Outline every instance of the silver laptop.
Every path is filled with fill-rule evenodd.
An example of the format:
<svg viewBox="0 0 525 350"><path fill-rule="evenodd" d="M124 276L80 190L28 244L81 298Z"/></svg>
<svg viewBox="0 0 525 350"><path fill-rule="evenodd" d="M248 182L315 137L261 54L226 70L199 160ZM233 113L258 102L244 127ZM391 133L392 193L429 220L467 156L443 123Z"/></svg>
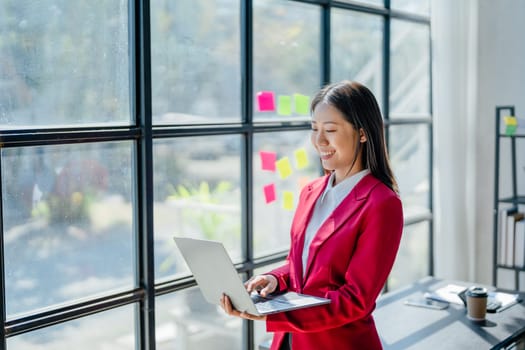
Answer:
<svg viewBox="0 0 525 350"><path fill-rule="evenodd" d="M174 237L176 243L192 273L205 299L210 303L220 305L220 299L223 293L228 295L234 307L240 311L245 311L254 315L264 315L330 303L330 299L323 298L290 292L264 297L255 292L249 295L222 243L213 241L188 238Z"/></svg>

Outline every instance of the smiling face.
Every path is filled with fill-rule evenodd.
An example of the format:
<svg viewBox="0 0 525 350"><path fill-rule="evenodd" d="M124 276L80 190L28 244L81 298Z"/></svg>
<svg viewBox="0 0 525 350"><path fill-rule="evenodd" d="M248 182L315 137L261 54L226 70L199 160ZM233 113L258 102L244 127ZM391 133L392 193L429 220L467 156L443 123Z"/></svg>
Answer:
<svg viewBox="0 0 525 350"><path fill-rule="evenodd" d="M335 171L335 185L345 178L363 170L363 166L361 160L361 151L359 144L366 141L364 134L355 129L345 118L343 114L336 108L321 101L313 110L311 141L320 156L324 169L331 171Z"/></svg>

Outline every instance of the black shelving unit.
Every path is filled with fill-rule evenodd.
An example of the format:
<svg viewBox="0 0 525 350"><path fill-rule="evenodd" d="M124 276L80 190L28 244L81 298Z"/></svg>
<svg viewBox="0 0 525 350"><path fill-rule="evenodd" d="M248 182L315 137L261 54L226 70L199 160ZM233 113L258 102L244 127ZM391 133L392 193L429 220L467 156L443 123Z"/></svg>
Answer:
<svg viewBox="0 0 525 350"><path fill-rule="evenodd" d="M525 205L525 195L518 195L517 170L517 151L516 144L518 138L525 138L525 134L516 132L512 136L501 132L501 121L503 116L515 116L515 110L514 106L497 106L495 110L495 168L494 186L493 237L493 285L498 286L498 271L502 269L514 271L514 276L515 290L519 290L520 284L520 272L525 272L525 267L519 267L515 265L509 265L500 263L499 248L500 241L498 236L499 218L499 213L501 206L510 204L517 209L519 205ZM500 172L501 142L506 139L510 142L511 172L511 196L500 198ZM525 250L525 247L520 248Z"/></svg>

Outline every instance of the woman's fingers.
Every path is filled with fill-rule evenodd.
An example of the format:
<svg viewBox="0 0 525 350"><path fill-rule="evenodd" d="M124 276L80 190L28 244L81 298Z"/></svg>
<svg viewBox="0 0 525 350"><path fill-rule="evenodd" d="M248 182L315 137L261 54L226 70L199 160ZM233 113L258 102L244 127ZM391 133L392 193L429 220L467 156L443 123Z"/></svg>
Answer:
<svg viewBox="0 0 525 350"><path fill-rule="evenodd" d="M260 291L260 295L264 297L268 296L267 295L272 293L275 288L271 288L271 287L272 286L268 285Z"/></svg>
<svg viewBox="0 0 525 350"><path fill-rule="evenodd" d="M267 283L267 282L263 276L256 276L248 280L245 284L246 290L250 293L255 290L257 290L263 288Z"/></svg>
<svg viewBox="0 0 525 350"><path fill-rule="evenodd" d="M260 292L260 294L264 297L265 297L269 294L273 293L276 289L278 283L276 278L272 275L264 275L266 282L265 286L264 287Z"/></svg>
<svg viewBox="0 0 525 350"><path fill-rule="evenodd" d="M235 309L234 309L228 296L224 294L223 294L220 301L221 305L221 306L227 314L235 316L239 316L240 313Z"/></svg>
<svg viewBox="0 0 525 350"><path fill-rule="evenodd" d="M246 319L256 321L266 320L266 316L261 316L253 315L245 312L241 312L243 313L240 313L240 317Z"/></svg>
<svg viewBox="0 0 525 350"><path fill-rule="evenodd" d="M276 290L278 283L277 278L272 275L259 275L254 277L245 283L245 286L248 292L250 293L255 290L260 292L262 296L266 296Z"/></svg>
<svg viewBox="0 0 525 350"><path fill-rule="evenodd" d="M234 308L231 302L231 301L227 295L223 294L220 301L221 302L221 306L227 314L234 316L241 317L241 312L240 312Z"/></svg>
<svg viewBox="0 0 525 350"><path fill-rule="evenodd" d="M228 315L234 316L256 321L257 320L265 320L267 316L258 316L250 314L245 312L241 312L237 310L233 307L229 298L227 295L223 294L220 300L220 302L221 306Z"/></svg>

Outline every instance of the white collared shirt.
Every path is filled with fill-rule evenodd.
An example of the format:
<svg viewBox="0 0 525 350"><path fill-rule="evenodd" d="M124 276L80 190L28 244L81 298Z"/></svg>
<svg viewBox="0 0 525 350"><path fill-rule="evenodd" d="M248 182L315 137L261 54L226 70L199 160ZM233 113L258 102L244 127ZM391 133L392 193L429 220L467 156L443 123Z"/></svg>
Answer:
<svg viewBox="0 0 525 350"><path fill-rule="evenodd" d="M331 174L324 191L316 201L312 216L306 229L302 255L303 275L306 273L306 269L310 245L317 232L323 223L347 196L361 179L371 171L365 169L345 179L338 184L334 186L333 183L335 179L335 171Z"/></svg>

